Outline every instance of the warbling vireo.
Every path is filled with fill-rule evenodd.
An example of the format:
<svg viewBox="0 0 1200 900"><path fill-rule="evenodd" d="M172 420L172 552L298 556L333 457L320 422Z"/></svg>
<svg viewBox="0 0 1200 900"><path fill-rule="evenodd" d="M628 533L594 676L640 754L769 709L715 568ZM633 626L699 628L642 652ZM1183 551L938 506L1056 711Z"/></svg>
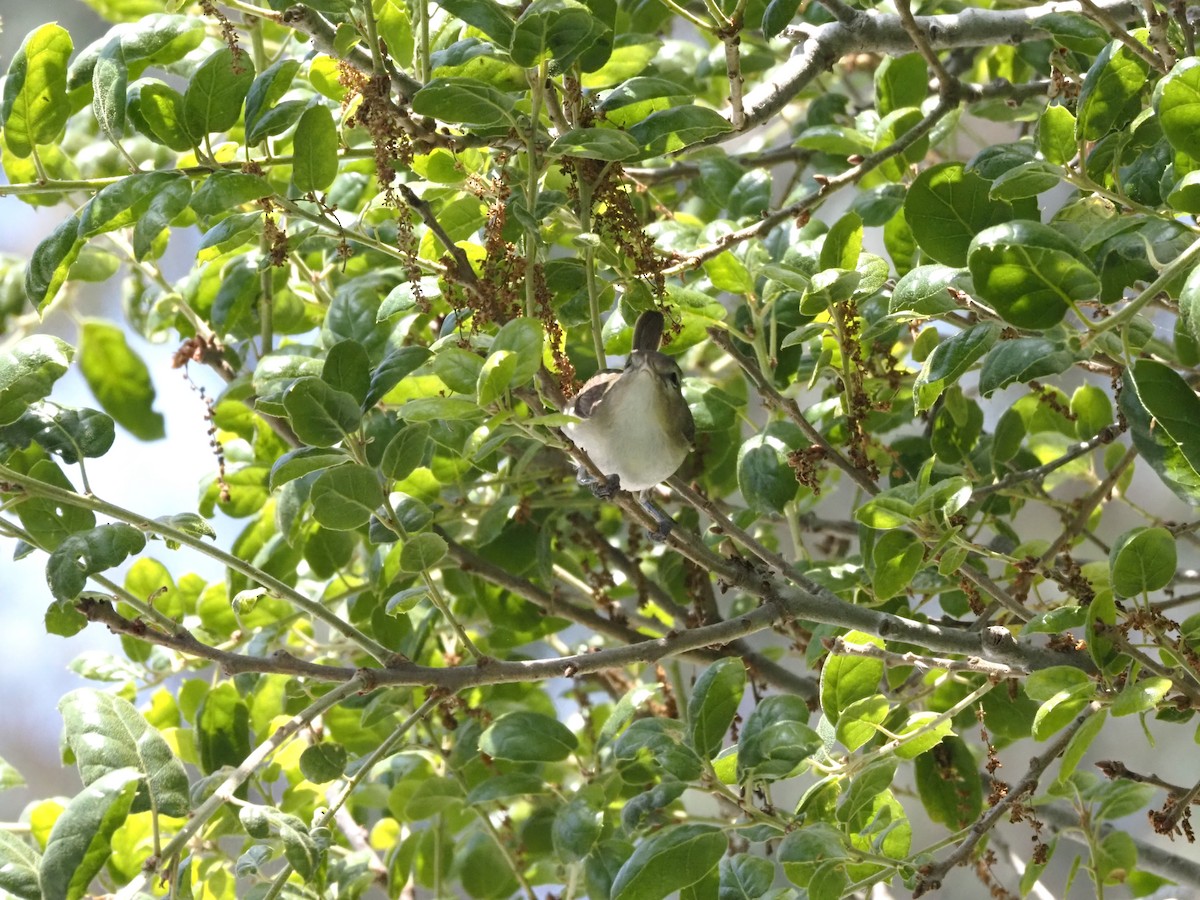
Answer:
<svg viewBox="0 0 1200 900"><path fill-rule="evenodd" d="M681 391L681 371L674 359L658 351L665 324L661 311L653 310L642 313L635 324L631 351L624 370L602 370L587 381L565 411L581 420L567 425L565 431L607 477L607 483L592 483L596 496L609 497L619 488L638 494L639 503L655 518L658 528L651 536L664 540L674 522L650 502L646 492L675 473L691 449L694 437L694 420Z"/></svg>

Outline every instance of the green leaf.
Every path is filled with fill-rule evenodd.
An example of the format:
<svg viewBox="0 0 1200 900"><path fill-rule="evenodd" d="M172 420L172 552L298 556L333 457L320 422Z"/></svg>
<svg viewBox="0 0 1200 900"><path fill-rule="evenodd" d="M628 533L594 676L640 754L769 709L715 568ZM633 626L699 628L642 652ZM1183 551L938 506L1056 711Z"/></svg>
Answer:
<svg viewBox="0 0 1200 900"><path fill-rule="evenodd" d="M128 87L126 98L127 114L134 127L149 139L179 152L186 152L195 146L196 142L187 132L183 122L183 96L173 88L156 79L142 79Z"/></svg>
<svg viewBox="0 0 1200 900"><path fill-rule="evenodd" d="M40 880L43 900L81 900L91 881L100 871L109 857L112 837L128 816L141 776L135 769L118 769L105 775L85 788L71 800L55 822L40 865Z"/></svg>
<svg viewBox="0 0 1200 900"><path fill-rule="evenodd" d="M56 23L47 23L29 33L12 59L4 82L0 121L3 125L4 140L9 151L19 158L28 158L36 146L55 142L65 126L71 110L67 97L67 61L74 47L69 33Z"/></svg>
<svg viewBox="0 0 1200 900"><path fill-rule="evenodd" d="M1148 676L1126 684L1111 706L1111 712L1115 717L1154 711L1174 685L1169 678L1158 676Z"/></svg>
<svg viewBox="0 0 1200 900"><path fill-rule="evenodd" d="M891 706L887 699L879 694L852 702L840 714L836 728L837 739L850 751L857 750L881 732L878 727L885 721L891 712Z"/></svg>
<svg viewBox="0 0 1200 900"><path fill-rule="evenodd" d="M150 172L131 175L103 188L87 203L82 212L79 224L78 237L86 239L98 234L112 231L135 224L146 212L155 198L161 193L174 189L175 193L180 193L180 186L187 186L188 180L185 176L174 173L160 172Z"/></svg>
<svg viewBox="0 0 1200 900"><path fill-rule="evenodd" d="M995 323L989 322L973 325L939 343L926 359L914 383L913 395L914 405L917 412L929 409L948 385L956 383L996 342L1001 330Z"/></svg>
<svg viewBox="0 0 1200 900"><path fill-rule="evenodd" d="M84 242L78 235L80 220L78 216L71 216L57 226L52 233L38 244L33 253L25 275L25 292L30 302L40 315L55 298L59 289L67 278L70 267L78 256Z"/></svg>
<svg viewBox="0 0 1200 900"><path fill-rule="evenodd" d="M928 168L915 179L904 201L904 216L920 249L935 261L951 266L966 265L968 251L975 236L985 229L1014 218L1009 203L991 199L989 195L990 183L958 162L945 162Z"/></svg>
<svg viewBox="0 0 1200 900"><path fill-rule="evenodd" d="M261 142L268 134L259 133L258 125L263 116L286 94L299 68L299 61L293 58L281 57L256 77L248 90L245 101L245 114L244 118L247 143L252 145Z"/></svg>
<svg viewBox="0 0 1200 900"><path fill-rule="evenodd" d="M1174 580L1178 561L1175 539L1171 532L1161 527L1138 527L1126 532L1119 537L1111 549L1109 557L1111 582L1114 593L1120 598L1133 597L1164 588Z"/></svg>
<svg viewBox="0 0 1200 900"><path fill-rule="evenodd" d="M412 105L414 112L439 119L446 122L462 123L488 127L505 123L516 126L513 114L515 103L514 97L472 77L434 78L413 96Z"/></svg>
<svg viewBox="0 0 1200 900"><path fill-rule="evenodd" d="M346 766L348 755L345 747L338 743L326 741L306 747L299 759L299 769L306 779L317 784L327 783L342 776Z"/></svg>
<svg viewBox="0 0 1200 900"><path fill-rule="evenodd" d="M809 714L807 704L798 696L782 694L767 697L760 701L745 722L739 736L737 752L737 776L739 783L750 779L771 781L786 778L824 745L820 735L807 725Z"/></svg>
<svg viewBox="0 0 1200 900"><path fill-rule="evenodd" d="M770 860L747 853L738 853L731 857L722 857L719 867L719 900L754 900L767 894L772 884L775 874L775 867Z"/></svg>
<svg viewBox="0 0 1200 900"><path fill-rule="evenodd" d="M439 4L453 16L480 30L501 47L509 47L512 42L514 23L509 10L494 0L446 0Z"/></svg>
<svg viewBox="0 0 1200 900"><path fill-rule="evenodd" d="M629 135L652 155L671 153L732 130L731 123L714 110L706 107L690 105L670 108L655 112L628 129Z"/></svg>
<svg viewBox="0 0 1200 900"><path fill-rule="evenodd" d="M602 805L603 796L595 797L596 792L584 789L578 792L555 813L552 833L553 845L557 858L564 862L573 863L584 859L597 843L603 832L604 816Z"/></svg>
<svg viewBox="0 0 1200 900"><path fill-rule="evenodd" d="M405 426L391 439L385 449L380 465L381 473L397 482L404 480L417 468L424 463L431 429L427 423L413 423Z"/></svg>
<svg viewBox="0 0 1200 900"><path fill-rule="evenodd" d="M824 237L821 250L819 265L822 270L838 268L852 270L856 268L862 248L863 231L861 218L855 213L849 212L840 218L830 229Z"/></svg>
<svg viewBox="0 0 1200 900"><path fill-rule="evenodd" d="M846 838L829 822L819 821L788 833L779 844L778 858L788 879L797 886L806 887L819 865L827 861L846 859L848 852Z"/></svg>
<svg viewBox="0 0 1200 900"><path fill-rule="evenodd" d="M1140 110L1139 94L1146 85L1149 65L1143 58L1118 41L1113 41L1101 51L1086 74L1077 105L1076 135L1083 140L1095 142L1110 132L1125 127Z"/></svg>
<svg viewBox="0 0 1200 900"><path fill-rule="evenodd" d="M437 534L429 533L421 533L405 539L400 556L400 567L402 571L413 573L423 572L436 568L445 557L448 549L446 541Z"/></svg>
<svg viewBox="0 0 1200 900"><path fill-rule="evenodd" d="M713 825L686 824L667 827L638 844L629 859L622 865L613 882L611 900L659 900L700 880L717 867L728 846L727 838L721 829Z"/></svg>
<svg viewBox="0 0 1200 900"><path fill-rule="evenodd" d="M565 725L548 716L525 709L505 714L499 718L479 736L479 749L493 758L521 762L558 762L566 759L578 746L578 739Z"/></svg>
<svg viewBox="0 0 1200 900"><path fill-rule="evenodd" d="M882 660L872 658L830 654L821 672L820 687L821 707L829 721L836 724L843 709L858 700L878 694L884 671L884 664ZM853 631L842 636L845 641L852 644L870 644L880 648L884 642L877 637L861 632Z"/></svg>
<svg viewBox="0 0 1200 900"><path fill-rule="evenodd" d="M89 409L70 409L44 403L35 403L15 422L7 426L0 426L0 442L23 448L34 441L48 452L59 454L66 463L73 464L84 458L97 458L109 451L115 436L114 421L104 413ZM4 363L0 359L0 371Z"/></svg>
<svg viewBox="0 0 1200 900"><path fill-rule="evenodd" d="M917 789L923 805L930 819L952 830L963 829L974 823L982 811L982 786L978 764L966 743L956 736L946 736L938 745L916 757L914 766Z"/></svg>
<svg viewBox="0 0 1200 900"><path fill-rule="evenodd" d="M191 206L197 214L203 217L225 214L245 204L271 195L273 190L267 180L256 175L219 169L204 179L196 190L191 200Z"/></svg>
<svg viewBox="0 0 1200 900"><path fill-rule="evenodd" d="M606 30L604 24L594 17L587 6L574 0L535 0L526 7L518 18L512 33L509 55L518 66L528 69L549 58L553 58L561 69L567 68L599 40Z"/></svg>
<svg viewBox="0 0 1200 900"><path fill-rule="evenodd" d="M515 353L505 350L492 352L481 366L475 388L479 406L485 408L504 397L511 386L518 363L518 358Z"/></svg>
<svg viewBox="0 0 1200 900"><path fill-rule="evenodd" d="M1011 201L1034 197L1057 186L1062 181L1063 173L1059 168L1043 161L1035 160L1012 167L996 178L992 183L989 194L992 199L1007 200Z"/></svg>
<svg viewBox="0 0 1200 900"><path fill-rule="evenodd" d="M299 378L286 389L283 395L283 404L289 421L297 436L307 444L317 447L332 447L360 428L362 419L359 403L353 395L332 387L320 378L310 377Z"/></svg>
<svg viewBox="0 0 1200 900"><path fill-rule="evenodd" d="M232 681L224 681L209 691L204 697L196 714L196 738L201 770L206 774L211 774L226 766L236 767L242 763L251 751L249 708Z"/></svg>
<svg viewBox="0 0 1200 900"><path fill-rule="evenodd" d="M1066 164L1077 155L1078 147L1075 137L1076 125L1075 115L1063 105L1048 105L1039 117L1037 129L1037 139L1039 150L1049 163L1061 166Z"/></svg>
<svg viewBox="0 0 1200 900"><path fill-rule="evenodd" d="M1182 378L1165 364L1142 358L1128 372L1138 399L1160 429L1170 438L1193 473L1200 473L1200 399Z"/></svg>
<svg viewBox="0 0 1200 900"><path fill-rule="evenodd" d="M555 139L547 150L549 156L561 157L561 156L609 161L618 161L628 159L637 155L640 149L639 145L625 132L611 128L593 127L575 128L565 132Z"/></svg>
<svg viewBox="0 0 1200 900"><path fill-rule="evenodd" d="M881 536L876 542L872 556L874 569L872 577L872 585L876 602L882 602L905 590L921 567L924 559L924 546L912 535L905 531L893 530Z"/></svg>
<svg viewBox="0 0 1200 900"><path fill-rule="evenodd" d="M18 420L32 404L48 396L54 384L67 371L75 350L61 339L48 335L38 334L24 337L14 347L0 354L0 425L7 425Z"/></svg>
<svg viewBox="0 0 1200 900"><path fill-rule="evenodd" d="M243 103L254 79L254 71L247 52L242 51L236 58L229 47L222 47L210 56L199 66L189 82L184 95L183 120L187 132L195 137L230 130L240 117Z"/></svg>
<svg viewBox="0 0 1200 900"><path fill-rule="evenodd" d="M1200 57L1191 56L1178 62L1155 89L1155 107L1164 134L1173 147L1185 153L1194 160L1200 161Z"/></svg>
<svg viewBox="0 0 1200 900"><path fill-rule="evenodd" d="M336 390L349 394L360 404L364 401L370 386L371 373L370 368L370 360L366 350L359 342L352 340L344 340L335 344L328 350L322 371L321 379Z"/></svg>
<svg viewBox="0 0 1200 900"><path fill-rule="evenodd" d="M139 553L144 549L146 540L141 531L127 524L105 524L69 536L49 556L46 566L47 580L52 594L60 601L73 601L83 591L88 576L118 565L131 555Z"/></svg>
<svg viewBox="0 0 1200 900"><path fill-rule="evenodd" d="M322 525L333 530L353 530L367 523L384 502L384 494L377 474L373 469L357 464L349 464L336 467L323 472L312 485L310 495L314 517Z"/></svg>
<svg viewBox="0 0 1200 900"><path fill-rule="evenodd" d="M1089 716L1072 737L1061 757L1058 777L1060 782L1064 782L1069 779L1078 766L1090 746L1103 729L1108 717L1108 710L1102 709L1097 713Z"/></svg>
<svg viewBox="0 0 1200 900"><path fill-rule="evenodd" d="M925 317L931 317L957 309L958 305L950 294L950 289L959 290L956 282L967 273L964 269L938 265L923 265L910 270L898 281L889 301L889 312L893 314L905 312Z"/></svg>
<svg viewBox="0 0 1200 900"><path fill-rule="evenodd" d="M877 110L881 118L903 108L920 107L928 92L928 68L921 54L915 52L899 56L886 56L874 72L874 84Z"/></svg>
<svg viewBox="0 0 1200 900"><path fill-rule="evenodd" d="M1026 383L1036 379L1059 374L1070 368L1075 362L1075 355L1061 343L1042 337L1030 337L998 342L989 352L983 363L980 374L979 391L985 398L1015 382Z"/></svg>
<svg viewBox="0 0 1200 900"><path fill-rule="evenodd" d="M293 183L298 191L303 194L325 191L332 183L338 172L338 135L331 111L325 106L318 103L308 108L300 118L293 139Z"/></svg>
<svg viewBox="0 0 1200 900"><path fill-rule="evenodd" d="M542 323L537 319L526 317L517 317L506 323L497 333L491 347L491 351L509 351L516 356L516 365L512 375L512 386L517 387L522 386L533 378L540 368L542 360L542 350L544 341Z"/></svg>
<svg viewBox="0 0 1200 900"><path fill-rule="evenodd" d="M794 472L787 464L787 447L781 440L764 433L750 438L743 443L738 453L737 464L738 485L746 502L751 508L764 513L780 513L788 502L796 497L798 486Z"/></svg>
<svg viewBox="0 0 1200 900"><path fill-rule="evenodd" d="M633 722L618 738L612 751L617 760L634 764L634 772L644 772L647 766L677 781L689 781L699 777L703 767L698 755L686 744L682 723L674 719L642 719Z"/></svg>
<svg viewBox="0 0 1200 900"><path fill-rule="evenodd" d="M1020 328L1046 329L1062 321L1072 303L1097 298L1100 291L1100 282L1074 243L1055 229L1037 222L1020 220L994 226L980 233L970 244L968 263L976 292L1006 321Z"/></svg>
<svg viewBox="0 0 1200 900"><path fill-rule="evenodd" d="M43 895L39 877L40 856L25 840L9 831L0 831L0 889L5 891L22 900L42 900Z"/></svg>
<svg viewBox="0 0 1200 900"><path fill-rule="evenodd" d="M720 749L723 738L732 722L742 698L746 680L745 666L741 659L730 659L719 660L707 668L698 679L688 700L687 717L690 742L699 755L706 759L712 759Z"/></svg>
<svg viewBox="0 0 1200 900"><path fill-rule="evenodd" d="M116 326L99 320L88 320L83 323L79 349L79 361L81 372L102 408L119 424L139 439L156 440L165 436L163 416L152 409L156 393L145 363L128 345L123 331Z"/></svg>
<svg viewBox="0 0 1200 900"><path fill-rule="evenodd" d="M192 191L190 180L185 177L162 184L150 200L146 209L141 212L134 225L133 244L135 258L140 261L149 253L162 230L183 213L191 201Z"/></svg>
<svg viewBox="0 0 1200 900"><path fill-rule="evenodd" d="M130 810L136 813L153 809L157 813L177 817L185 817L189 811L188 779L181 762L177 759L166 741L127 700L115 695L87 689L79 689L69 693L60 700L58 707L64 722L64 738L76 760L83 783L88 786L117 769L135 769L144 777Z"/></svg>
<svg viewBox="0 0 1200 900"><path fill-rule="evenodd" d="M1194 505L1200 505L1200 461L1190 445L1183 445L1164 429L1140 399L1136 390L1123 390L1118 395L1119 412L1128 423L1134 447L1165 484L1184 500ZM1171 390L1163 396L1169 397ZM1155 403L1162 403L1161 397Z"/></svg>

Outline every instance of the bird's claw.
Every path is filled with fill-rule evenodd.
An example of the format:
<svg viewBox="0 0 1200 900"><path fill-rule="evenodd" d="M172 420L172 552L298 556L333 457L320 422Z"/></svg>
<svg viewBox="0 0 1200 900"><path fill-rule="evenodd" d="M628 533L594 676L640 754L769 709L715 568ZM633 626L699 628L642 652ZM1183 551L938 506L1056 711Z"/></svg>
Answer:
<svg viewBox="0 0 1200 900"><path fill-rule="evenodd" d="M667 540L675 524L674 520L643 493L637 495L637 503L655 520L656 526L653 531L648 531L648 535L652 541L661 543Z"/></svg>
<svg viewBox="0 0 1200 900"><path fill-rule="evenodd" d="M608 476L604 479L598 479L581 469L578 478L579 482L590 489L596 498L603 500L607 500L615 496L620 489L620 483L619 476L615 475Z"/></svg>

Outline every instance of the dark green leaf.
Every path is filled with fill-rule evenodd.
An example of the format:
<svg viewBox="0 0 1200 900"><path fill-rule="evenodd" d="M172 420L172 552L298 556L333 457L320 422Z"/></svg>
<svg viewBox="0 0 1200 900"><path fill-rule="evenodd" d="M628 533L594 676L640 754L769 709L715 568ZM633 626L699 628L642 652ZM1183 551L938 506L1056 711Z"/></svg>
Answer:
<svg viewBox="0 0 1200 900"><path fill-rule="evenodd" d="M640 149L637 143L625 132L610 128L590 127L572 129L557 137L546 151L553 156L564 156L611 161L618 161L634 157Z"/></svg>
<svg viewBox="0 0 1200 900"><path fill-rule="evenodd" d="M520 386L532 379L539 369L542 361L543 333L542 325L539 320L527 317L518 317L506 323L498 332L492 344L492 353L503 350L512 352L516 358L516 365L512 375L512 386Z"/></svg>
<svg viewBox="0 0 1200 900"><path fill-rule="evenodd" d="M1019 220L987 228L971 242L968 261L975 290L1006 321L1021 328L1036 329L1048 328L1062 321L1072 303L1096 298L1100 291L1100 282L1076 246L1057 230L1037 222Z"/></svg>
<svg viewBox="0 0 1200 900"><path fill-rule="evenodd" d="M94 196L83 209L79 224L78 237L85 238L126 227L135 223L144 215L158 195L171 192L177 195L185 191L190 194L187 177L178 174L163 172L150 172L131 175L105 187Z"/></svg>
<svg viewBox="0 0 1200 900"><path fill-rule="evenodd" d="M258 133L258 124L263 115L281 99L291 86L294 77L299 68L298 60L282 56L255 78L247 92L245 103L245 124L248 143L253 144L260 142L266 135Z"/></svg>
<svg viewBox="0 0 1200 900"><path fill-rule="evenodd" d="M971 326L938 344L926 359L915 381L913 393L914 405L917 412L930 408L948 385L953 384L979 360L997 341L1001 329L994 323L989 322Z"/></svg>
<svg viewBox="0 0 1200 900"><path fill-rule="evenodd" d="M404 480L419 466L423 464L428 444L431 429L427 423L414 423L404 427L392 438L385 449L380 465L380 469L384 475L396 481Z"/></svg>
<svg viewBox="0 0 1200 900"><path fill-rule="evenodd" d="M412 107L415 112L450 122L471 124L481 126L494 126L503 123L514 125L513 112L515 101L513 96L502 92L476 79L457 77L433 79L413 96Z"/></svg>
<svg viewBox="0 0 1200 900"><path fill-rule="evenodd" d="M202 63L190 80L184 95L184 121L187 132L194 136L227 131L238 121L244 101L254 78L254 71L248 53L241 51L236 58L229 47L222 47Z"/></svg>
<svg viewBox="0 0 1200 900"><path fill-rule="evenodd" d="M188 132L184 123L184 98L178 91L162 82L147 79L135 83L127 92L127 104L129 116L135 127L152 140L179 152L184 152L193 148L197 142Z"/></svg>
<svg viewBox="0 0 1200 900"><path fill-rule="evenodd" d="M879 537L875 544L872 556L874 569L872 577L872 586L877 603L889 599L907 588L923 563L924 557L924 546L912 535L902 530L892 530Z"/></svg>
<svg viewBox="0 0 1200 900"><path fill-rule="evenodd" d="M196 737L201 769L205 774L210 774L225 766L236 766L242 763L250 752L251 746L249 709L232 681L224 681L209 691L200 704L196 717Z"/></svg>
<svg viewBox="0 0 1200 900"><path fill-rule="evenodd" d="M1161 527L1138 527L1126 532L1120 536L1111 549L1109 557L1111 582L1114 593L1120 598L1135 597L1165 587L1174 580L1178 561L1175 540L1171 532Z"/></svg>
<svg viewBox="0 0 1200 900"><path fill-rule="evenodd" d="M981 368L979 387L980 393L985 397L1015 382L1027 383L1032 380L1058 374L1070 368L1075 362L1075 355L1062 344L1043 337L1031 337L998 342L989 352Z"/></svg>
<svg viewBox="0 0 1200 900"><path fill-rule="evenodd" d="M273 191L269 183L260 176L221 169L213 173L202 181L192 197L191 206L199 216L212 216L227 213L246 203L271 195Z"/></svg>
<svg viewBox="0 0 1200 900"><path fill-rule="evenodd" d="M556 762L566 759L577 747L578 741L574 734L557 720L531 711L516 711L501 716L479 736L479 749L493 758L522 762Z"/></svg>
<svg viewBox="0 0 1200 900"><path fill-rule="evenodd" d="M787 464L787 448L780 439L765 434L761 434L750 438L742 444L738 454L737 465L738 484L747 503L751 508L768 513L780 513L789 501L795 498L798 487L794 472Z"/></svg>
<svg viewBox="0 0 1200 900"><path fill-rule="evenodd" d="M353 395L332 387L320 378L302 377L292 383L283 393L283 405L293 429L298 437L307 444L318 447L331 447L341 442L361 426L362 416L358 402Z"/></svg>
<svg viewBox="0 0 1200 900"><path fill-rule="evenodd" d="M945 162L931 167L920 174L910 188L904 204L905 218L920 249L934 260L950 266L964 266L967 261L968 248L977 234L987 228L1013 218L1013 212L1008 203L990 199L988 181L956 162Z"/></svg>
<svg viewBox="0 0 1200 900"><path fill-rule="evenodd" d="M329 348L323 368L321 378L327 384L337 390L349 394L361 404L365 398L370 385L371 374L369 357L364 347L354 340L345 340L337 343Z"/></svg>
<svg viewBox="0 0 1200 900"><path fill-rule="evenodd" d="M306 747L299 760L299 767L305 778L314 783L326 783L340 777L345 769L348 756L345 746L332 742L323 742Z"/></svg>
<svg viewBox="0 0 1200 900"><path fill-rule="evenodd" d="M808 705L798 696L782 694L767 697L760 701L745 722L739 735L737 759L737 776L739 783L749 779L771 781L787 777L824 745L820 736L806 724L809 717Z"/></svg>
<svg viewBox="0 0 1200 900"><path fill-rule="evenodd" d="M1118 41L1113 41L1102 50L1087 73L1078 99L1076 132L1078 137L1087 141L1096 141L1111 131L1122 128L1130 122L1140 107L1138 100L1139 93L1147 85L1148 62Z"/></svg>
<svg viewBox="0 0 1200 900"><path fill-rule="evenodd" d="M723 738L732 722L742 698L746 679L744 663L739 659L724 659L709 666L699 678L688 701L687 718L690 740L697 753L706 759L714 757L720 749Z"/></svg>
<svg viewBox="0 0 1200 900"><path fill-rule="evenodd" d="M953 830L966 828L976 820L982 811L982 787L978 764L967 745L959 737L947 736L934 748L916 757L915 764L915 777L922 804L931 819Z"/></svg>
<svg viewBox="0 0 1200 900"><path fill-rule="evenodd" d="M628 129L629 135L652 155L671 153L732 130L731 124L719 113L707 107L693 106L679 106L655 112Z"/></svg>
<svg viewBox="0 0 1200 900"><path fill-rule="evenodd" d="M421 533L405 539L400 556L400 567L402 571L413 573L423 572L436 568L447 553L447 542L437 534L429 533Z"/></svg>
<svg viewBox="0 0 1200 900"><path fill-rule="evenodd" d="M78 235L80 220L77 215L66 219L47 237L38 244L33 253L25 275L25 291L30 302L40 314L53 301L66 278L72 264L78 256L84 242Z"/></svg>
<svg viewBox="0 0 1200 900"><path fill-rule="evenodd" d="M293 140L293 182L297 190L302 193L325 191L332 183L338 172L338 135L331 111L321 103L308 108L300 118Z"/></svg>
<svg viewBox="0 0 1200 900"><path fill-rule="evenodd" d="M911 53L900 56L887 56L875 70L874 79L876 107L881 117L906 107L919 107L928 93L928 71L924 58L918 53Z"/></svg>
<svg viewBox="0 0 1200 900"><path fill-rule="evenodd" d="M377 473L372 469L356 464L337 466L324 472L312 484L310 496L313 507L313 515L319 523L332 530L352 530L366 524L383 503L384 495Z"/></svg>
<svg viewBox="0 0 1200 900"><path fill-rule="evenodd" d="M513 62L524 68L530 68L551 57L562 68L568 67L600 39L606 30L604 24L593 15L587 6L574 0L535 0L522 11L513 30L509 52Z"/></svg>
<svg viewBox="0 0 1200 900"><path fill-rule="evenodd" d="M59 454L68 464L74 464L83 458L98 458L107 452L114 440L114 423L110 417L96 410L61 408L51 404L36 403L11 425L0 427L0 443L22 448L34 441L48 452ZM0 372L4 364L0 360Z"/></svg>
<svg viewBox="0 0 1200 900"><path fill-rule="evenodd" d="M72 601L83 591L88 576L118 565L131 555L141 552L145 545L146 539L142 532L131 526L123 524L105 524L70 536L49 556L46 566L47 580L52 594L61 601Z"/></svg>
<svg viewBox="0 0 1200 900"><path fill-rule="evenodd" d="M964 269L938 265L923 265L908 271L897 283L889 302L889 313L910 312L927 318L954 310L958 307L949 289L959 290L956 282L967 273Z"/></svg>
<svg viewBox="0 0 1200 900"><path fill-rule="evenodd" d="M632 856L623 864L612 883L612 900L659 900L702 879L718 865L727 848L727 838L721 829L713 825L686 824L670 826L656 833L637 845Z"/></svg>
<svg viewBox="0 0 1200 900"><path fill-rule="evenodd" d="M126 112L126 93L128 73L120 35L111 40L96 60L93 71L93 112L105 136L114 144L119 144L124 132Z"/></svg>
<svg viewBox="0 0 1200 900"><path fill-rule="evenodd" d="M1142 359L1137 361L1129 372L1138 398L1143 406L1177 446L1195 473L1200 473L1200 399L1182 378L1166 365L1153 360Z"/></svg>
<svg viewBox="0 0 1200 900"><path fill-rule="evenodd" d="M133 242L134 255L139 261L145 258L152 248L155 241L163 229L184 212L191 200L192 192L190 181L185 178L179 178L161 185L150 201L146 209L141 212L134 225Z"/></svg>

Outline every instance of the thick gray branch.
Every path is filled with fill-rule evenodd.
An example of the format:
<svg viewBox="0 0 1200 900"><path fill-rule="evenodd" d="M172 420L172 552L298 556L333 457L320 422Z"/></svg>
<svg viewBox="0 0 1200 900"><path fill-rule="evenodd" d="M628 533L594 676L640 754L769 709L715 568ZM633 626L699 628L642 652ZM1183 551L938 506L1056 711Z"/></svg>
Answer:
<svg viewBox="0 0 1200 900"><path fill-rule="evenodd" d="M744 131L765 123L821 73L829 70L844 56L856 53L904 54L915 49L912 39L897 15L861 13L851 23L836 22L792 33L805 38L789 59L774 71L769 79L748 93L743 102L745 117ZM1037 23L1045 16L1054 13L1082 13L1079 2L1053 2L1024 9L1010 10L989 10L968 8L959 13L916 17L917 24L929 38L929 46L934 51L1007 43L1018 44L1047 37ZM1138 16L1138 6L1129 0L1101 0L1096 5L1117 20L1127 20Z"/></svg>

